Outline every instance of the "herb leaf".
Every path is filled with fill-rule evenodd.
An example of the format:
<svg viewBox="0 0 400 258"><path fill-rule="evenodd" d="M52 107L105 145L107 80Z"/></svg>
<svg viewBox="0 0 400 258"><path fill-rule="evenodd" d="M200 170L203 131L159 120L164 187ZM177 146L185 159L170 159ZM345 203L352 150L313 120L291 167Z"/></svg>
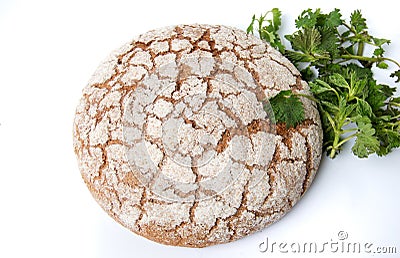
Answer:
<svg viewBox="0 0 400 258"><path fill-rule="evenodd" d="M335 28L342 24L342 20L341 18L342 16L339 9L334 9L334 10L330 12L327 16L326 20L325 25L330 28Z"/></svg>
<svg viewBox="0 0 400 258"><path fill-rule="evenodd" d="M378 139L375 135L375 130L370 120L366 117L359 116L355 119L356 121L359 132L356 134L357 138L352 148L353 153L357 156L361 158L365 158L369 155L376 152L380 150L380 143Z"/></svg>
<svg viewBox="0 0 400 258"><path fill-rule="evenodd" d="M247 29L247 33L253 34L256 29L260 36L260 37L268 42L272 47L277 48L280 52L284 52L285 48L281 41L278 31L281 25L281 11L277 8L273 8L272 10L265 13L258 18L253 14L252 20L250 24ZM255 24L257 24L259 28L255 28ZM263 24L266 23L266 25Z"/></svg>
<svg viewBox="0 0 400 258"><path fill-rule="evenodd" d="M300 123L304 121L304 108L302 103L298 96L294 94L291 90L285 90L287 91L282 91L278 94L270 99L269 100L271 106L274 113L275 118L276 122L285 123L287 128L296 127Z"/></svg>
<svg viewBox="0 0 400 258"><path fill-rule="evenodd" d="M362 17L361 12L360 10L356 10L351 14L350 19L350 23L352 28L358 33L362 32L363 30L367 29L366 20L366 19Z"/></svg>
<svg viewBox="0 0 400 258"><path fill-rule="evenodd" d="M275 8L256 20L254 15L247 31L253 33L253 26L257 20L260 38L267 41L276 48L297 66L303 77L308 82L319 110L324 134L324 147L330 157L334 158L349 140L356 139L352 148L353 154L363 159L374 153L380 156L386 155L394 148L400 148L400 97L395 97L396 88L377 83L371 68L375 66L382 69L390 69L389 63L397 66L398 70L390 74L396 83L400 82L400 63L385 56L385 46L390 44L390 40L370 35L366 21L359 9L352 12L349 18L349 22L343 19L339 9L335 9L326 14L319 9L307 9L302 12L295 21L297 30L290 34L283 37L292 47L286 50L278 32L280 25L281 12ZM297 95L290 91L283 91L270 100L277 121L286 123L287 127L295 126L304 119L304 108ZM272 19L266 19L267 15L272 15ZM371 48L364 48L367 44Z"/></svg>

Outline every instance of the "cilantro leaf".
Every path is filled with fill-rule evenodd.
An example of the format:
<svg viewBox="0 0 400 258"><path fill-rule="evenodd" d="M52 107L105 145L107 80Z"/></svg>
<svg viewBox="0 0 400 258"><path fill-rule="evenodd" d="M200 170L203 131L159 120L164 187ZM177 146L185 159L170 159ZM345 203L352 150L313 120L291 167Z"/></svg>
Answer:
<svg viewBox="0 0 400 258"><path fill-rule="evenodd" d="M282 91L275 96L269 99L275 118L276 122L285 123L287 128L296 127L300 123L304 121L305 116L304 109L303 105L298 96L297 96L290 90L285 90L287 91Z"/></svg>

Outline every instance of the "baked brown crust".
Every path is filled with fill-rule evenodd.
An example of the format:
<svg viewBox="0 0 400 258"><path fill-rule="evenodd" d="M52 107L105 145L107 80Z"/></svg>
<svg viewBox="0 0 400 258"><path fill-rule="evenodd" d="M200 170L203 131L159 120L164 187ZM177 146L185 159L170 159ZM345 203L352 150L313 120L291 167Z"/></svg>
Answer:
<svg viewBox="0 0 400 258"><path fill-rule="evenodd" d="M278 220L292 208L310 186L320 162L322 147L322 131L318 113L314 104L307 99L301 98L306 110L306 120L295 128L288 129L280 124L274 126L259 104L283 90L291 89L296 92L309 94L309 89L294 66L277 51L257 38L240 30L225 26L196 25L168 27L148 32L138 37L111 54L98 68L83 91L83 96L77 108L74 123L74 146L83 180L96 200L106 212L121 224L137 234L162 244L193 247L201 247L233 241L262 229ZM166 124L173 119L181 121L178 137L180 143L195 143L179 149L180 153L165 142ZM214 188L202 185L204 179L214 180L213 171L222 172L220 164L227 160L229 164L231 178ZM204 131L213 137L208 144L198 148L199 142L188 137ZM198 111L210 106L216 106L213 116L221 114L215 122L211 116L201 118ZM168 79L174 84L173 88L166 87L147 100L156 85ZM235 147L250 144L249 151L243 158ZM205 146L210 146L211 158L202 164ZM260 153L264 160L255 160L257 146L265 146ZM144 145L149 158L140 156L139 143ZM164 179L176 182L172 187L163 185ZM176 111L179 105L184 105L185 113ZM259 103L247 110L246 104ZM134 140L136 130L142 136ZM234 89L227 89L225 85L235 85ZM196 65L204 63L196 73ZM166 178L160 179L157 174L163 174ZM153 75L157 81L149 83ZM151 173L154 164L157 172ZM207 69L211 61L215 65ZM146 167L149 160L154 162Z"/></svg>

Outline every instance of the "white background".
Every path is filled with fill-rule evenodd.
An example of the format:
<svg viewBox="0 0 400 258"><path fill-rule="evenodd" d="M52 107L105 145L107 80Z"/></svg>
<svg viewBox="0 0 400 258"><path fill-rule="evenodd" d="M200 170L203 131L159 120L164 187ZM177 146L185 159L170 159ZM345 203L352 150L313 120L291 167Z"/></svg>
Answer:
<svg viewBox="0 0 400 258"><path fill-rule="evenodd" d="M74 112L83 88L96 67L107 54L133 37L148 30L168 25L187 23L223 24L245 29L254 13L259 14L274 7L280 7L284 15L284 32L292 32L294 18L306 7L321 7L325 12L337 7L347 16L353 9L361 9L368 22L372 35L393 39L387 54L400 61L400 32L398 28L399 9L389 1L278 1L210 1L107 1L18 1L0 0L0 205L0 257L173 257L306 257L300 254L281 254L277 251L263 253L259 252L259 244L268 237L269 241L293 243L314 242L321 244L336 241L338 232L342 230L348 233L348 242L370 242L377 246L396 246L398 254L386 257L400 257L400 186L400 149L383 158L372 156L366 160L361 160L351 155L348 147L334 160L324 158L316 178L311 188L293 210L280 221L266 229L236 242L202 249L193 249L164 246L137 236L119 225L106 215L92 198L80 177L72 146L72 125ZM393 84L381 71L377 76L383 82ZM314 257L334 257L329 250ZM373 257L364 253L355 257ZM347 257L342 253L335 257ZM375 253L374 257L384 257Z"/></svg>

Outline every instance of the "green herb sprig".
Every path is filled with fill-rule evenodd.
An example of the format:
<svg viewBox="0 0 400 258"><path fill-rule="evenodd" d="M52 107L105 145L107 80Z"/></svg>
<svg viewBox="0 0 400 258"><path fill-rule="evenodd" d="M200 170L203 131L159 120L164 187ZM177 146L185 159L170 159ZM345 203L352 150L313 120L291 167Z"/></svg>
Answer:
<svg viewBox="0 0 400 258"><path fill-rule="evenodd" d="M304 79L308 81L313 97L317 103L321 118L324 134L324 147L329 157L334 158L341 150L344 144L355 137L355 141L351 151L358 157L364 158L374 153L380 156L388 154L392 149L400 147L400 97L394 97L397 88L378 83L375 78L371 68L388 69L390 64L400 68L400 64L396 60L386 57L384 47L390 44L390 40L373 36L369 34L366 20L359 10L355 10L350 16L349 22L344 21L338 8L326 14L319 9L314 10L308 9L303 11L295 21L297 31L284 37L292 48L286 49L278 32L281 22L281 13L279 9L275 8L258 18L254 15L246 32L254 34L255 28L261 39L265 40L282 53L298 67ZM276 115L277 122L282 122L289 126L295 126L304 120L304 107L299 104L299 96L289 90L270 99L272 108ZM400 69L387 76L394 77L396 83L400 81ZM373 51L366 52L366 45L372 46ZM288 110L298 110L288 115Z"/></svg>

